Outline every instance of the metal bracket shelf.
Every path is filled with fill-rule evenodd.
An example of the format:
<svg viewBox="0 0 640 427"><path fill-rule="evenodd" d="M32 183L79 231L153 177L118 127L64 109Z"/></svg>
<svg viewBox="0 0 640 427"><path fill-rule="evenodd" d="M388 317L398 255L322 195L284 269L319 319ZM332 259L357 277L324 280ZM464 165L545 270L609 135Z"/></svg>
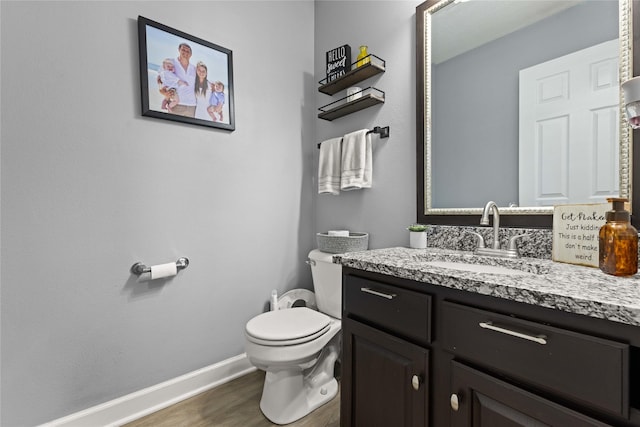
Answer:
<svg viewBox="0 0 640 427"><path fill-rule="evenodd" d="M348 72L343 76L328 83L326 78L320 81L319 91L328 95L333 95L357 83L365 80L377 74L385 72L386 62L380 58L372 54L367 57L371 60L362 66L355 68ZM352 67L356 65L358 61L351 64Z"/></svg>
<svg viewBox="0 0 640 427"><path fill-rule="evenodd" d="M352 113L385 102L385 93L378 89L369 87L361 91L361 96L355 100L347 101L349 96L343 98L319 108L320 112L317 117L325 120L332 121L336 119Z"/></svg>

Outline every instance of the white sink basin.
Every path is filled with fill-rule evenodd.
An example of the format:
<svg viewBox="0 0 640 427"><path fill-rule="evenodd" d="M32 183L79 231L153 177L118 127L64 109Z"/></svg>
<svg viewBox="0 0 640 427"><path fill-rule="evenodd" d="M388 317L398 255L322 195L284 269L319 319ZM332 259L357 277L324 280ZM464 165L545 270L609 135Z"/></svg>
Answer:
<svg viewBox="0 0 640 427"><path fill-rule="evenodd" d="M551 266L550 261L546 260L539 260L528 258L521 258L511 259L477 255L467 252L456 251L444 252L418 252L412 255L411 259L426 267L431 267L452 270L499 275L524 276L547 274L550 270Z"/></svg>
<svg viewBox="0 0 640 427"><path fill-rule="evenodd" d="M448 269L452 269L471 272L482 273L505 275L530 275L535 274L517 269L514 269L502 266L489 265L447 261L429 261L424 264L431 266Z"/></svg>

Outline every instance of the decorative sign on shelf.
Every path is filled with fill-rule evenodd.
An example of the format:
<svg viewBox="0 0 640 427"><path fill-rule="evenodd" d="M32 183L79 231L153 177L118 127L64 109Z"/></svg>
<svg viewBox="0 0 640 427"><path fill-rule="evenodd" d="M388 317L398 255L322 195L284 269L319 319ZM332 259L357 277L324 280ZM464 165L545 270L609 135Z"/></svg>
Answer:
<svg viewBox="0 0 640 427"><path fill-rule="evenodd" d="M606 223L605 214L611 208L609 203L601 204L563 205L554 206L553 223L553 240L552 255L553 261L595 267L599 267L599 230Z"/></svg>
<svg viewBox="0 0 640 427"><path fill-rule="evenodd" d="M327 83L335 80L345 75L347 71L349 71L351 63L351 50L349 45L343 45L326 52L326 65Z"/></svg>

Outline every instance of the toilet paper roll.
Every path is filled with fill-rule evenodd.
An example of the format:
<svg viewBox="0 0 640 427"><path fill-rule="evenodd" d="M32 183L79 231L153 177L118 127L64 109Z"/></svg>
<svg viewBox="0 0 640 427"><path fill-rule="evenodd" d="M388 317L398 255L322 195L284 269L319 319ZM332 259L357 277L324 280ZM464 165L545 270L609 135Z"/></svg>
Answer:
<svg viewBox="0 0 640 427"><path fill-rule="evenodd" d="M347 230L329 230L328 233L329 236L338 236L349 237L349 231Z"/></svg>
<svg viewBox="0 0 640 427"><path fill-rule="evenodd" d="M175 276L177 273L177 266L175 262L170 263L155 265L150 267L151 271L151 280L168 277Z"/></svg>
<svg viewBox="0 0 640 427"><path fill-rule="evenodd" d="M347 90L347 102L351 102L354 101L362 96L362 88L358 87L349 87Z"/></svg>

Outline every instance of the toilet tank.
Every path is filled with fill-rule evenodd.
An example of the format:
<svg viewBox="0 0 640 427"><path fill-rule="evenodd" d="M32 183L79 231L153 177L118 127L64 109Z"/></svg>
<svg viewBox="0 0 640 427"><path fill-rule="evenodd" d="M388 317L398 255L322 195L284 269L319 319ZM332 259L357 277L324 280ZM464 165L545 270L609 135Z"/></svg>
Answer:
<svg viewBox="0 0 640 427"><path fill-rule="evenodd" d="M334 264L332 261L333 254L323 252L317 249L310 252L309 256L317 307L319 311L335 318L341 319L342 299L342 266L339 264Z"/></svg>

